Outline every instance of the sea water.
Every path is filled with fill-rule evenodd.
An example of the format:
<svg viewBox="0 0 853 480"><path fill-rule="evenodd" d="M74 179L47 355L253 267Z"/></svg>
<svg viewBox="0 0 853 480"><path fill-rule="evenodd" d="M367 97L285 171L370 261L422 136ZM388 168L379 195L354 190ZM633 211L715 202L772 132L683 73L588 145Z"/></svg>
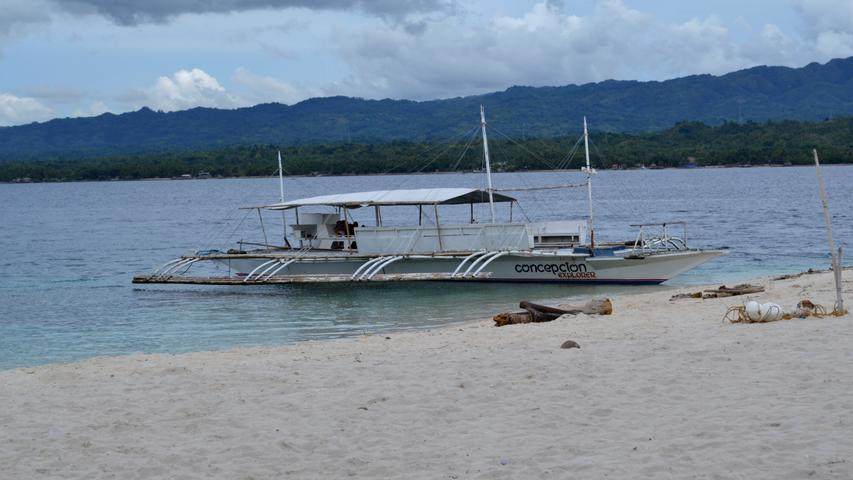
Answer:
<svg viewBox="0 0 853 480"><path fill-rule="evenodd" d="M691 284L730 283L755 277L829 267L825 229L813 167L774 168L602 171L593 177L594 215L597 240L634 240L636 232L629 224L687 220L690 246L728 249L730 253L656 287L436 283L263 286L223 286L131 285L132 275L148 273L159 264L196 249L233 249L237 240L280 243L283 230L280 212L265 212L263 230L256 210L239 209L278 201L277 178L0 185L0 369L136 352L178 352L223 349L237 346L285 344L305 340L429 328L493 315L516 307L520 300L559 302L591 295L618 295L623 292L664 290ZM401 188L485 187L483 174L450 174L285 178L286 199L334 193ZM522 209L513 206L513 220L532 219L585 218L588 214L585 188L504 192L519 199ZM824 167L837 244L848 248L853 228L853 166L828 166ZM584 176L576 172L495 173L496 189L583 183ZM383 208L384 224L416 223L417 207ZM443 223L468 221L471 211L465 206L443 207L439 212ZM366 225L375 224L373 209L354 210L355 219ZM474 211L476 222L489 222L488 205L478 205ZM508 220L509 206L497 205L499 219ZM432 209L424 209L425 220L433 219ZM677 226L670 233L682 234Z"/></svg>

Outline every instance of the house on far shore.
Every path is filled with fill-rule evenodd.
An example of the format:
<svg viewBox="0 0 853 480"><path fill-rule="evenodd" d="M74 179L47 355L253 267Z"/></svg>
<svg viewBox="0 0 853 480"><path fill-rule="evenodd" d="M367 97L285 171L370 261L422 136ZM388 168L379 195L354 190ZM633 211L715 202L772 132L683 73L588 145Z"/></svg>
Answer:
<svg viewBox="0 0 853 480"><path fill-rule="evenodd" d="M696 168L699 166L695 157L689 156L686 161L686 162L682 164L682 168Z"/></svg>

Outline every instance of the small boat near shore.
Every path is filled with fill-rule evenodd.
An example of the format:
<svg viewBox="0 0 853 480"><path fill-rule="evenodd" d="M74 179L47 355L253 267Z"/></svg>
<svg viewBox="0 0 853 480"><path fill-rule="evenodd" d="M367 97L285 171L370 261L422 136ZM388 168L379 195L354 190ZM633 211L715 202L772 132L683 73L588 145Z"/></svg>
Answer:
<svg viewBox="0 0 853 480"><path fill-rule="evenodd" d="M294 220L282 237L283 245L260 244L258 249L244 250L245 242L228 251L206 250L179 257L154 270L151 274L133 277L133 282L139 284L161 283L231 285L399 281L445 281L524 282L579 284L609 283L620 284L658 284L723 254L721 250L694 249L687 246L687 225L683 222L631 225L639 229L632 241L613 243L596 243L592 205L592 176L595 172L590 166L587 125L584 118L585 182L574 185L543 186L539 189L587 188L589 209L587 218L544 221L519 220L513 217L517 200L506 193L513 190L493 188L485 116L482 106L480 114L487 188L437 188L339 193L285 201L281 160L279 155L280 202L248 208L292 214ZM408 225L390 225L383 221L383 212L390 208L407 209L416 215ZM228 273L216 276L188 275L189 269L204 262L215 262ZM440 221L443 209L467 207L470 212L468 223ZM374 226L361 225L351 217L357 209L373 209ZM473 207L478 204L488 204L489 222L476 223ZM497 205L508 206L508 218L500 221L496 212ZM672 229L681 229L681 235L675 235Z"/></svg>

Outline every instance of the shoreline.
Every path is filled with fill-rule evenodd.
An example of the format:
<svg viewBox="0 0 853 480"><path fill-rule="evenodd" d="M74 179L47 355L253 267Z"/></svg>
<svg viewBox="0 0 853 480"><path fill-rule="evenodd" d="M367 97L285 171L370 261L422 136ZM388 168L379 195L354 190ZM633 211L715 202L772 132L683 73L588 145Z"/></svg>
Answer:
<svg viewBox="0 0 853 480"><path fill-rule="evenodd" d="M130 179L115 178L111 179L59 180L29 181L0 181L0 184L26 185L35 184L94 183L131 182L166 181L185 181L251 179L273 179L279 177L271 176L227 176L203 178L153 177ZM783 165L769 164L745 165L735 164L707 165L692 167L614 168L598 168L603 171L647 171L724 169L747 168L787 168L806 167L813 168L814 164L802 164ZM406 176L464 174L481 175L485 172L463 171L436 171L434 172L384 173L322 174L316 175L310 174L285 176L285 179L294 178L349 177L372 176ZM577 172L577 169L569 170L530 169L524 170L495 171L494 174L505 173L554 173ZM834 163L820 164L824 168L832 166L850 166L852 163Z"/></svg>
<svg viewBox="0 0 853 480"><path fill-rule="evenodd" d="M7 438L0 447L0 473L10 478L96 478L107 477L268 478L288 475L298 478L356 476L372 478L525 478L685 476L783 478L848 478L853 472L853 438L848 434L853 404L853 381L847 367L853 360L851 315L743 325L721 323L726 308L753 298L788 306L805 297L831 308L834 298L832 275L825 271L779 279L767 277L749 282L766 286L767 292L740 297L670 300L672 295L700 290L698 286L613 297L613 316L579 316L546 323L493 327L491 320L478 320L433 329L304 342L276 347L245 347L222 351L173 354L136 354L0 371L0 398L6 406L0 417ZM560 350L561 342L572 339L581 349ZM848 300L853 287L847 279L843 287Z"/></svg>
<svg viewBox="0 0 853 480"><path fill-rule="evenodd" d="M76 360L44 363L6 368L0 368L0 373L18 370L30 370L43 367L70 366L95 360L106 360L130 357L153 357L157 356L176 357L184 355L230 353L251 353L255 350L273 350L287 348L297 348L304 344L319 344L338 341L355 341L362 338L383 337L391 335L428 333L447 329L449 330L482 324L491 325L492 318L472 318L453 323L429 327L412 327L403 329L361 333L342 336L336 336L319 339L299 340L291 343L224 347L220 349L170 352L131 352L113 355L100 355ZM746 283L756 285L765 285L812 275L830 275L833 270L810 268L799 272L769 275L729 280L726 284ZM622 292L612 298L622 299L640 296L658 296L662 297L693 292L720 287L717 283L670 285L662 284L657 286L671 287L657 292ZM756 297L761 294L727 298L733 300ZM602 298L608 295L584 295L584 298ZM853 266L843 266L842 271L853 271ZM575 303L577 295L569 295L570 302ZM846 302L848 312L852 310ZM832 307L832 302L824 306ZM556 303L552 300L549 305ZM495 310L494 314L501 313Z"/></svg>
<svg viewBox="0 0 853 480"><path fill-rule="evenodd" d="M339 341L351 341L378 336L427 333L438 330L459 328L483 323L491 324L491 318L471 318L438 326L427 326L385 330L305 340L299 340L289 343L234 346L205 350L148 352L136 351L112 355L99 355L75 360L52 362L4 368L0 367L0 374L9 371L78 364L97 359L109 359L139 356L166 356L171 357L196 354L212 354L234 352L238 353L256 350L267 350L285 348L295 348L305 344L321 343ZM620 292L612 298L622 299L645 295L664 296L695 292L706 289L718 288L722 283L729 285L744 283L760 285L812 275L831 275L832 269L810 268L799 272L770 274L758 277L743 276L716 283L703 283L674 285L660 284L655 287L669 287L656 292L637 291L633 292ZM608 295L567 295L569 303L576 303L578 298L602 298ZM853 265L843 266L842 271L853 271ZM552 306L560 301L552 299L546 302ZM756 295L748 295L744 297L731 297L734 299L752 297ZM850 305L846 303L848 311L851 311ZM494 314L501 313L495 310Z"/></svg>

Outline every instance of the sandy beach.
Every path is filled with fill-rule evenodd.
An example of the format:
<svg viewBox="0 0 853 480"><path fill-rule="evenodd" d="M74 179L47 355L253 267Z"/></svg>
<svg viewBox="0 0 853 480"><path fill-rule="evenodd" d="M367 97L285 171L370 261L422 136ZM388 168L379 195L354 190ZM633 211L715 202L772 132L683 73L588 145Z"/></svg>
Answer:
<svg viewBox="0 0 853 480"><path fill-rule="evenodd" d="M745 302L745 297L669 300L674 293L699 290L689 289L613 297L614 315L565 317L549 323L495 327L487 320L427 331L301 343L290 346L170 355L135 355L0 371L0 479L87 478L265 479L270 478L682 478L853 479L853 323L850 316L800 319L764 324L733 325L720 322L727 307ZM791 306L804 297L831 308L835 296L831 273L817 273L784 280L755 280L768 291L748 297ZM580 349L558 348L569 338L580 344ZM844 280L845 297L852 304L851 280Z"/></svg>

